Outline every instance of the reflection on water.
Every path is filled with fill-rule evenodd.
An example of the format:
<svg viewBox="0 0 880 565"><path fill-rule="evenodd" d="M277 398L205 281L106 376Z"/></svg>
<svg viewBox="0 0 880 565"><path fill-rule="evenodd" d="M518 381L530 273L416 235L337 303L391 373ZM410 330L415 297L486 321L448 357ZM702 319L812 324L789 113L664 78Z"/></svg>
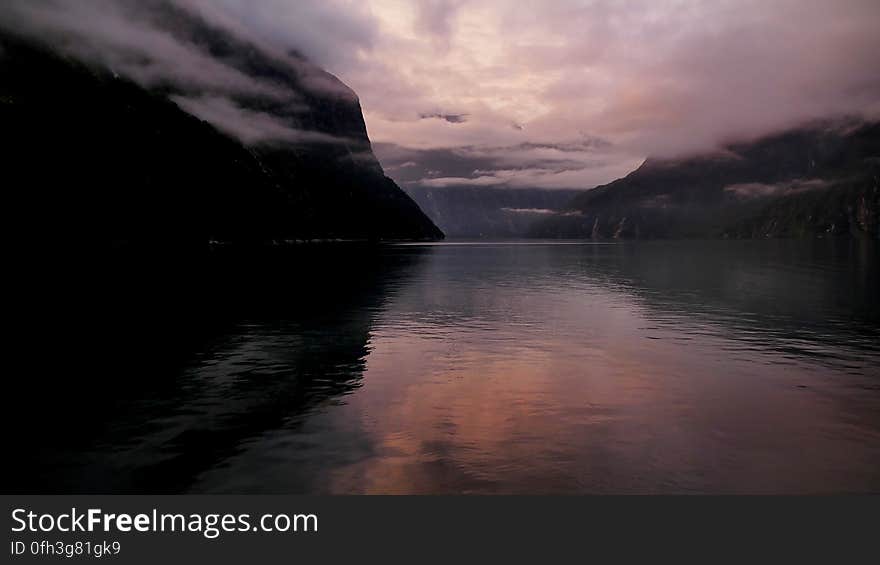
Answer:
<svg viewBox="0 0 880 565"><path fill-rule="evenodd" d="M377 249L325 249L244 260L221 257L176 269L127 265L84 291L93 301L71 320L43 320L61 333L79 334L67 368L88 366L89 373L70 372L30 383L21 410L42 414L17 434L22 463L16 488L33 491L158 492L461 493L876 492L880 489L880 257L872 242L718 242L599 244L506 243L406 245ZM86 324L81 316L93 306L95 312Z"/></svg>

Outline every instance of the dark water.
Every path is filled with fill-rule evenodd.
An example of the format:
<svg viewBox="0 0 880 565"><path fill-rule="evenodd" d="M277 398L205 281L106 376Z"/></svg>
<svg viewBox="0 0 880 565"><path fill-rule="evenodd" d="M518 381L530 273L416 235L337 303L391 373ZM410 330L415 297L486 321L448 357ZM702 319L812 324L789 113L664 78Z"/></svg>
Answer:
<svg viewBox="0 0 880 565"><path fill-rule="evenodd" d="M451 243L356 249L325 248L248 259L220 257L169 264L103 263L85 274L65 273L80 283L34 324L41 343L22 382L19 411L30 416L15 428L12 451L17 454L15 489L46 492L425 493L807 493L880 491L880 253L871 242L720 241L601 244Z"/></svg>

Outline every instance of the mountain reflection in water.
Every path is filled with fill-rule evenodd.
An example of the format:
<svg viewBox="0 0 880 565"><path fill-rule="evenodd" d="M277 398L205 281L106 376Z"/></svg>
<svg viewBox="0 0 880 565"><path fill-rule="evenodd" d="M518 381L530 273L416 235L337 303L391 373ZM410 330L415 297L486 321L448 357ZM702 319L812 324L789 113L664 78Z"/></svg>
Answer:
<svg viewBox="0 0 880 565"><path fill-rule="evenodd" d="M623 242L619 243L467 242L379 247L322 247L243 258L222 255L170 264L131 260L88 275L78 288L55 298L58 308L34 322L43 354L61 361L25 380L18 410L30 416L12 440L22 458L14 488L32 492L550 493L710 493L877 492L880 488L880 256L874 242L820 241Z"/></svg>

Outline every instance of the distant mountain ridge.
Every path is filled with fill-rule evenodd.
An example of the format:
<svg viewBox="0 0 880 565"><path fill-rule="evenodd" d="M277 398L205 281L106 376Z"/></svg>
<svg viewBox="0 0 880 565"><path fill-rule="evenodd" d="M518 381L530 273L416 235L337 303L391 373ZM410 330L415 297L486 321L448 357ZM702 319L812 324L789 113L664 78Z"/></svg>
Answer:
<svg viewBox="0 0 880 565"><path fill-rule="evenodd" d="M484 238L525 237L536 223L548 215L560 212L567 206L576 192L572 190L467 186L429 187L410 184L404 189L419 205L426 214L450 237L473 237Z"/></svg>
<svg viewBox="0 0 880 565"><path fill-rule="evenodd" d="M211 61L221 61L242 84L242 91L219 94L201 85L183 87L173 80L155 80L148 85L136 79L153 70L158 63L140 55L120 58L135 71L122 73L112 62L86 60L53 44L0 27L0 121L3 125L4 184L23 223L24 236L114 244L134 242L260 242L284 240L333 239L393 240L443 238L442 232L384 172L372 152L358 99L341 81L294 53L271 54L167 1L151 0L128 4L152 24Z"/></svg>
<svg viewBox="0 0 880 565"><path fill-rule="evenodd" d="M723 151L682 159L649 160L624 178L579 194L566 207L567 212L549 217L536 224L529 234L534 237L620 238L719 237L752 238L842 236L880 238L880 124L847 121L815 123L752 141L727 145Z"/></svg>

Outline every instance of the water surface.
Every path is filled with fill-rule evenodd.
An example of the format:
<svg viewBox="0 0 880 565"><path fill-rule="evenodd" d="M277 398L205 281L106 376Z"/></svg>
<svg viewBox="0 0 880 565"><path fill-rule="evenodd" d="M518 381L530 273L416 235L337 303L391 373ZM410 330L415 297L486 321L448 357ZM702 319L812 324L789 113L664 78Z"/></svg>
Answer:
<svg viewBox="0 0 880 565"><path fill-rule="evenodd" d="M23 447L23 490L79 492L388 493L808 493L880 491L880 255L872 242L808 241L591 243L587 242L450 242L342 252L330 246L305 259L294 253L241 263L215 259L177 276L142 275L137 265L117 270L98 292L102 324L92 353L75 359L93 372L61 390L77 407L57 398L38 407L55 415L21 433L40 450Z"/></svg>

